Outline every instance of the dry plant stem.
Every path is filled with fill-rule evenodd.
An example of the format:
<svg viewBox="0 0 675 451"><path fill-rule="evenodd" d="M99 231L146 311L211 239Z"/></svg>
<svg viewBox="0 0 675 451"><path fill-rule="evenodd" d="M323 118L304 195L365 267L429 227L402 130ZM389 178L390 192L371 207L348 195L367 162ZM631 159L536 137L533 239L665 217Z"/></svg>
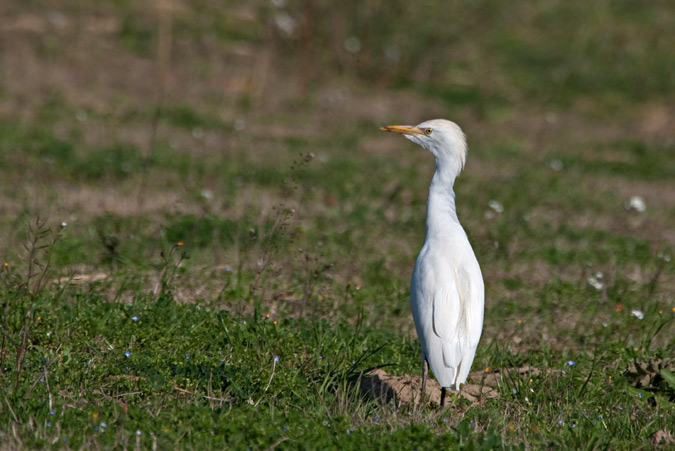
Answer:
<svg viewBox="0 0 675 451"><path fill-rule="evenodd" d="M140 180L137 201L139 210L142 210L145 202L145 196L149 173L149 168L153 159L157 141L159 123L166 96L166 82L172 45L172 23L171 8L168 2L160 1L158 4L158 37L157 60L157 87L155 111L152 119L148 147L148 151Z"/></svg>
<svg viewBox="0 0 675 451"><path fill-rule="evenodd" d="M37 251L41 248L38 244L44 232L43 228L46 222L38 217L35 222L35 226L38 230L33 230L33 225L29 222L28 226L29 230L29 242L24 245L24 249L28 251L28 265L26 279L24 286L24 296L28 296L30 293L30 281L35 275L33 272L33 268L34 264L37 264L35 258Z"/></svg>
<svg viewBox="0 0 675 451"><path fill-rule="evenodd" d="M154 299L156 302L158 298L159 300L159 295L161 294L164 287L164 276L166 276L166 271L169 267L168 263L165 263L164 266L159 274L159 276L157 279L157 283L155 283L155 289L154 287L152 291L153 291Z"/></svg>
<svg viewBox="0 0 675 451"><path fill-rule="evenodd" d="M53 398L49 381L49 374L48 369L46 363L44 366L44 377L47 388L48 398L49 407L49 411L52 411L53 407Z"/></svg>
<svg viewBox="0 0 675 451"><path fill-rule="evenodd" d="M20 341L17 347L16 358L16 365L15 388L18 387L21 372L27 351L28 345L28 340L32 327L32 323L31 318L36 296L45 287L50 268L52 249L58 240L59 234L54 234L49 242L45 244L40 244L42 239L52 234L51 229L45 226L47 220L42 220L38 217L35 222L35 227L29 222L29 240L28 244L24 246L28 253L28 266L24 289L24 299L28 298L29 302L20 334ZM46 262L42 263L37 260L37 252L45 249ZM31 281L35 276L39 277L31 290ZM34 272L35 265L39 268L39 272Z"/></svg>
<svg viewBox="0 0 675 451"><path fill-rule="evenodd" d="M43 371L38 375L28 391L24 396L24 399L29 399L30 395L36 386L39 381L44 377L48 384L48 370L51 365L57 360L53 359L52 361L44 365ZM61 346L59 346L56 351L57 355L60 352ZM50 410L51 408L51 391L49 391L50 394ZM49 385L47 389L49 390Z"/></svg>
<svg viewBox="0 0 675 451"><path fill-rule="evenodd" d="M287 438L289 437L282 437L272 444L268 449L271 450L275 449L283 442L289 439Z"/></svg>
<svg viewBox="0 0 675 451"><path fill-rule="evenodd" d="M665 260L661 260L650 282L648 296L651 297L655 293L658 282L658 280L664 267L666 263L666 261Z"/></svg>
<svg viewBox="0 0 675 451"><path fill-rule="evenodd" d="M318 260L316 257L312 257L308 252L304 254L303 263L305 274L305 278L303 290L302 307L304 314L304 308L307 306L310 299L314 293L316 282L319 276L329 270L333 266L329 264L325 264L318 268L317 269Z"/></svg>
<svg viewBox="0 0 675 451"><path fill-rule="evenodd" d="M19 420L16 415L8 399L6 398L5 397L5 401L7 405L8 409L12 415L14 419L15 424L19 422Z"/></svg>
<svg viewBox="0 0 675 451"><path fill-rule="evenodd" d="M267 237L267 245L262 249L263 253L257 273L250 285L250 297L254 298L260 286L259 285L261 278L271 264L278 250L277 238L283 235L290 223L291 219L296 212L291 208L286 207L282 202L277 207L273 208L276 212L273 225ZM295 160L291 166L289 179L285 180L283 184L284 189L289 191L288 196L295 193L298 189L297 180L297 174L316 157L312 153L304 154L300 153L299 159Z"/></svg>
<svg viewBox="0 0 675 451"><path fill-rule="evenodd" d="M285 230L292 213L281 204L278 209L272 229L269 235L269 239L270 243L264 248L260 266L253 281L250 286L250 292L252 297L255 294L258 288L261 277L271 263L277 248L275 241L276 237L281 235L282 231Z"/></svg>
<svg viewBox="0 0 675 451"><path fill-rule="evenodd" d="M153 290L154 300L156 302L163 290L164 283L163 285L163 283L168 267L168 263L165 263L164 268L163 266L162 270L159 275L156 283Z"/></svg>
<svg viewBox="0 0 675 451"><path fill-rule="evenodd" d="M153 289L154 300L156 301L162 293L166 291L166 288L169 284L173 276L184 259L188 258L188 255L184 252L182 252L179 258L173 266L173 270L169 274L168 270L172 263L171 258L167 258L163 251L161 254L164 260L164 265L160 273L157 281ZM179 246L175 245L171 248L169 256L173 255L174 251L178 249Z"/></svg>
<svg viewBox="0 0 675 451"><path fill-rule="evenodd" d="M276 361L276 357L273 361L273 365L272 372L268 381L268 383L261 396L257 402L253 405L257 407L264 397L265 393L268 391L272 381L274 377L277 360Z"/></svg>

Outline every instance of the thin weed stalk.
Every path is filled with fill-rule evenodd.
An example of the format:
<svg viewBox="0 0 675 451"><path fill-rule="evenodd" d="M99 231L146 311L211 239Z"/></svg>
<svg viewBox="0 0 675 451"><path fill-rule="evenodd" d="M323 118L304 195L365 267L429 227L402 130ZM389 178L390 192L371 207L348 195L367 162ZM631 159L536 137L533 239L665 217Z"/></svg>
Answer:
<svg viewBox="0 0 675 451"><path fill-rule="evenodd" d="M46 220L38 217L35 222L28 225L29 231L28 242L23 245L28 254L28 259L26 276L21 288L23 293L20 300L22 304L28 299L28 304L19 336L16 352L15 388L18 387L22 368L27 354L29 338L36 323L32 319L35 301L38 295L45 289L51 270L51 261L53 248L61 236L60 231L54 233L46 224Z"/></svg>
<svg viewBox="0 0 675 451"><path fill-rule="evenodd" d="M259 239L260 247L259 257L256 262L256 273L249 287L249 298L255 302L254 310L259 310L257 305L264 294L263 277L273 265L279 252L280 244L287 233L292 220L297 212L283 202L273 208L272 224L263 237L259 238L255 235L253 237ZM302 154L291 165L288 178L284 182L282 188L286 197L290 197L298 191L300 183L300 176L305 168L314 158L314 153ZM306 270L305 293L303 299L303 307L307 302L307 292L312 286L312 278L316 272L308 270L309 257L305 253L303 264Z"/></svg>
<svg viewBox="0 0 675 451"><path fill-rule="evenodd" d="M164 262L156 283L153 290L154 301L157 301L162 295L166 293L172 279L183 261L189 258L187 252L183 250L176 259L174 256L178 250L182 248L184 242L178 242L171 247L168 256L162 251L161 256Z"/></svg>
<svg viewBox="0 0 675 451"><path fill-rule="evenodd" d="M158 1L158 30L157 53L157 86L155 107L151 123L147 154L142 168L142 172L138 190L137 203L139 210L142 210L145 202L145 197L149 174L149 170L152 163L157 145L159 124L166 99L166 83L172 46L172 8L170 2L163 0Z"/></svg>

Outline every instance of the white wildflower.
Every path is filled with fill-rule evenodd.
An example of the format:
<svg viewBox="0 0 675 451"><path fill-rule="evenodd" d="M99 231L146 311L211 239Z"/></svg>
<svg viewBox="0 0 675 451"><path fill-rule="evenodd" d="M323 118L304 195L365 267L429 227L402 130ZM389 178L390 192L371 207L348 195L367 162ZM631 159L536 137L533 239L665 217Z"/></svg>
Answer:
<svg viewBox="0 0 675 451"><path fill-rule="evenodd" d="M558 159L552 159L549 164L550 168L554 170L555 171L560 171L563 169L563 165L564 166L562 161Z"/></svg>
<svg viewBox="0 0 675 451"><path fill-rule="evenodd" d="M499 202L495 200L491 200L488 202L488 206L493 210L498 213L503 213L504 209L503 205Z"/></svg>
<svg viewBox="0 0 675 451"><path fill-rule="evenodd" d="M639 319L639 320L643 320L644 318L644 314L642 311L635 309L634 308L631 312L631 315Z"/></svg>
<svg viewBox="0 0 675 451"><path fill-rule="evenodd" d="M345 49L350 53L358 53L361 49L361 42L358 37L354 36L350 36L345 39L344 44Z"/></svg>
<svg viewBox="0 0 675 451"><path fill-rule="evenodd" d="M275 15L274 20L276 25L280 31L289 36L293 34L297 26L296 22L288 13L284 12L280 12Z"/></svg>
<svg viewBox="0 0 675 451"><path fill-rule="evenodd" d="M629 201L625 206L626 209L635 211L639 213L642 213L646 211L646 204L642 197L638 196L632 196Z"/></svg>
<svg viewBox="0 0 675 451"><path fill-rule="evenodd" d="M599 277L594 276L592 276L588 278L588 284L594 288L598 291L602 291L604 287L604 283L597 278Z"/></svg>

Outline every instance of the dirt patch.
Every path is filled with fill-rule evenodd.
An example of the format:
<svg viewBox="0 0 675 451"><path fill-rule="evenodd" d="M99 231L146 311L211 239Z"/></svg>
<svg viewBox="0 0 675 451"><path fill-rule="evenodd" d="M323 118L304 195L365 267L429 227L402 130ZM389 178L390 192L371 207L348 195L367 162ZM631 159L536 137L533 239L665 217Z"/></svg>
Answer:
<svg viewBox="0 0 675 451"><path fill-rule="evenodd" d="M379 398L387 402L394 400L404 404L418 404L421 392L421 376L411 375L396 376L390 375L380 368L372 372L363 380L361 385L363 390L375 398ZM480 403L487 399L499 397L499 393L493 386L486 384L473 384L469 383L462 386L460 391L449 390L450 396L459 396L473 403ZM440 405L441 388L436 380L429 378L426 385L425 396L428 401ZM473 372L470 380L482 380L483 372ZM495 383L497 379L490 379L490 383Z"/></svg>
<svg viewBox="0 0 675 451"><path fill-rule="evenodd" d="M561 370L542 369L529 366L517 368L507 368L495 370L486 369L482 371L471 372L469 379L470 383L462 385L460 391L449 390L450 399L457 396L467 400L474 404L480 405L488 399L495 399L501 396L499 390L501 386L508 385L507 379L512 381L514 377L530 377L545 374L561 374ZM386 402L395 401L405 404L418 404L421 392L421 376L413 375L394 376L381 369L377 369L367 374L361 384L362 390L375 398L379 398ZM430 377L427 381L425 393L426 400L432 403L440 404L441 388L437 381Z"/></svg>

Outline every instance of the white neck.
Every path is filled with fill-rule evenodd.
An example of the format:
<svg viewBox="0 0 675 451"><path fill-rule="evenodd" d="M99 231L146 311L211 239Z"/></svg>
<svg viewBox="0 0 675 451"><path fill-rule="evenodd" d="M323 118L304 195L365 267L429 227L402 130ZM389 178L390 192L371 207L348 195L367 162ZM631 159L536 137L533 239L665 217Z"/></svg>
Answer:
<svg viewBox="0 0 675 451"><path fill-rule="evenodd" d="M453 168L452 165L444 164L440 164L437 158L436 165L436 169L430 185L427 207L427 239L430 237L440 237L446 235L449 227L455 224L459 224L458 218L456 213L455 196L453 188L454 182L459 172L458 168Z"/></svg>

